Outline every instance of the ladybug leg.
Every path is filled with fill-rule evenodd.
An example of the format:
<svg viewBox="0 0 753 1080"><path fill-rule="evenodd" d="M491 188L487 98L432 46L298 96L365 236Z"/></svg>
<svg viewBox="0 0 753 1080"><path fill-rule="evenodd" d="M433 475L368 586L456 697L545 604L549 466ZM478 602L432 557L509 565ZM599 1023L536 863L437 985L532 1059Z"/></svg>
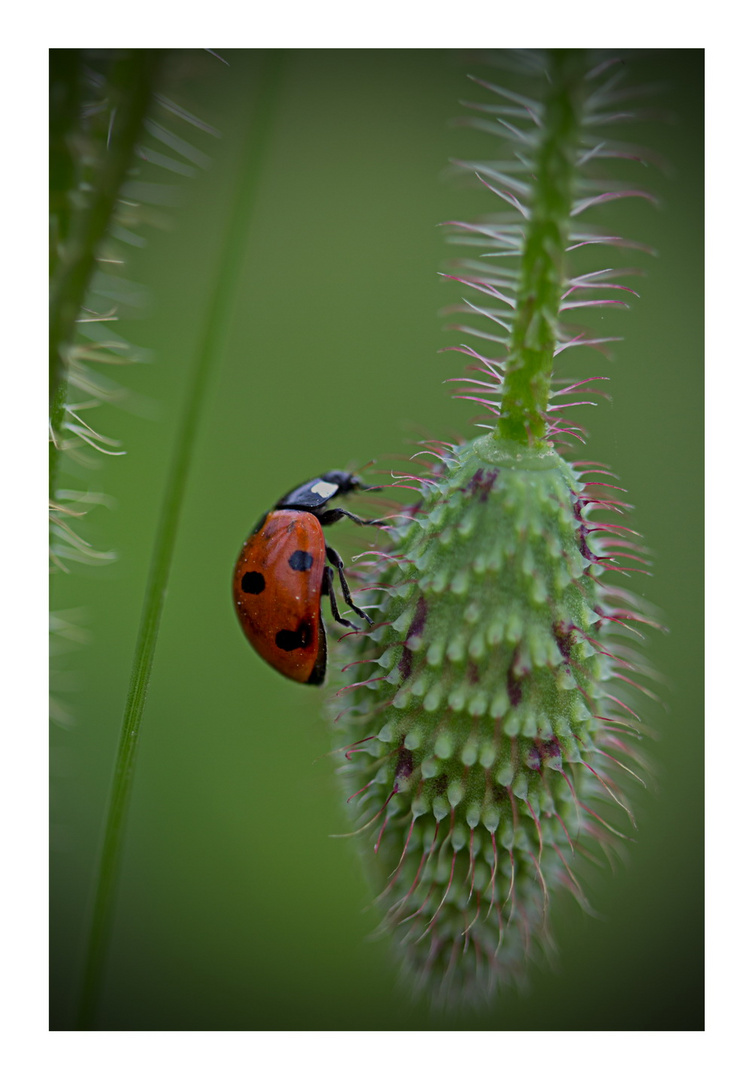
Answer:
<svg viewBox="0 0 753 1080"><path fill-rule="evenodd" d="M333 619L340 624L355 630L359 629L356 625L340 616L336 600L334 587L333 585L334 573L331 566L325 566L322 587L322 595L328 595Z"/></svg>
<svg viewBox="0 0 753 1080"><path fill-rule="evenodd" d="M332 508L317 515L321 524L324 526L332 524L346 517L360 525L383 525L382 521L378 519L364 519L343 508Z"/></svg>
<svg viewBox="0 0 753 1080"><path fill-rule="evenodd" d="M328 545L325 549L327 557L336 569L338 573L343 594L346 602L354 612L370 624L374 621L363 611L354 604L344 572L344 564L342 559L336 551ZM331 583L332 577L332 570L328 567Z"/></svg>

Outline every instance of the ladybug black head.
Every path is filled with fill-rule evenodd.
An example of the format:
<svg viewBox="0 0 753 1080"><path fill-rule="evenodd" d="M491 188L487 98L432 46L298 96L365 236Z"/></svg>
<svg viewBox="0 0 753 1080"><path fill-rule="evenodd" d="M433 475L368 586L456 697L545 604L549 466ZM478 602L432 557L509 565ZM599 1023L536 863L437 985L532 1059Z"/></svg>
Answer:
<svg viewBox="0 0 753 1080"><path fill-rule="evenodd" d="M356 475L341 471L335 470L323 474L319 479L326 484L333 484L337 485L336 494L343 495L355 490L359 490L363 488L362 481Z"/></svg>
<svg viewBox="0 0 753 1080"><path fill-rule="evenodd" d="M343 495L363 487L359 478L352 474L342 471L331 471L320 475L287 493L276 505L276 509L297 509L314 511L324 506L329 500L338 495Z"/></svg>
<svg viewBox="0 0 753 1080"><path fill-rule="evenodd" d="M320 479L326 482L337 484L338 486L337 494L346 494L352 491L364 491L368 492L381 491L381 487L369 485L365 485L361 479L357 476L343 471L331 471L322 475Z"/></svg>

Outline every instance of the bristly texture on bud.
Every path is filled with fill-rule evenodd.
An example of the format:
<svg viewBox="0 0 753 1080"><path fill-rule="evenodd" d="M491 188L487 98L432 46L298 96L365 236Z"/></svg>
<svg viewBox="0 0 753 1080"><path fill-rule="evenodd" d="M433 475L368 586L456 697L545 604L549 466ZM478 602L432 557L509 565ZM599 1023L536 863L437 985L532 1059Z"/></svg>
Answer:
<svg viewBox="0 0 753 1080"><path fill-rule="evenodd" d="M515 60L544 78L541 102L476 79L497 101L478 106L485 118L475 122L512 147L508 161L464 162L505 208L487 223L452 222L453 238L483 248L482 258L464 260L454 278L484 298L463 303L472 323L460 329L503 347L503 357L489 358L470 346L460 347L475 363L462 395L480 403L496 418L489 432L466 444L427 443L428 475L400 478L417 487L421 499L392 517L384 547L361 557L375 625L342 638L343 675L333 698L343 777L383 922L408 973L437 1001L479 1001L522 974L527 956L548 950L547 911L556 891L568 890L587 908L578 878L578 862L632 829L634 822L619 778L639 780L629 742L643 731L636 700L646 668L626 641L641 639L642 624L655 625L645 605L609 579L644 562L636 533L614 519L625 509L607 472L591 462L566 463L557 448L584 433L562 416L579 384L552 390L552 361L560 350L578 344L600 345L605 339L566 331L562 314L575 307L621 303L611 269L571 276L567 252L579 245L628 243L578 224L588 206L644 191L600 185L582 172L595 159L638 155L636 149L608 141L594 131L625 95L609 63L591 69L580 53L558 52L544 58L524 53Z"/></svg>

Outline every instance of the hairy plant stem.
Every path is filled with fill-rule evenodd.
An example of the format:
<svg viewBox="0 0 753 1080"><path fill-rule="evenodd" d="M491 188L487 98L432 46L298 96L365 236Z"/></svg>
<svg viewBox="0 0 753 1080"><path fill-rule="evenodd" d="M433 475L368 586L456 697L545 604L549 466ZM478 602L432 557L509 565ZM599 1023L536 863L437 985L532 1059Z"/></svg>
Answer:
<svg viewBox="0 0 753 1080"><path fill-rule="evenodd" d="M526 227L526 239L520 265L520 275L509 357L506 365L498 428L499 437L528 445L539 443L544 439L547 427L546 409L549 400L558 313L565 284L565 250L567 246L575 176L575 155L580 125L583 59L576 50L552 50L552 80L543 113L543 134L535 164L529 220Z"/></svg>
<svg viewBox="0 0 753 1080"><path fill-rule="evenodd" d="M64 355L73 341L76 325L96 263L100 244L111 221L120 190L133 160L133 155L164 55L161 50L133 49L114 62L107 87L112 96L111 107L112 123L106 146L94 168L90 181L91 191L82 207L75 213L66 205L61 221L70 223L69 235L53 237L49 327L50 426L53 437L50 443L49 478L50 497L54 498L60 452L55 436L62 431L67 393L67 369ZM51 73L51 88L58 90L59 98L51 103L51 129L58 155L51 155L51 209L59 208L67 193L56 190L58 181L68 183L73 179L73 164L65 160L70 151L65 135L57 127L69 125L71 109L79 103L80 89L77 56L72 50L58 50L52 57L56 66Z"/></svg>
<svg viewBox="0 0 753 1080"><path fill-rule="evenodd" d="M190 463L211 369L222 349L244 254L254 202L281 77L282 53L271 51L265 54L258 84L259 101L239 166L240 182L228 222L216 277L178 432L155 539L112 784L99 863L80 1002L78 1028L87 1030L93 1026L101 991L127 815L140 729Z"/></svg>

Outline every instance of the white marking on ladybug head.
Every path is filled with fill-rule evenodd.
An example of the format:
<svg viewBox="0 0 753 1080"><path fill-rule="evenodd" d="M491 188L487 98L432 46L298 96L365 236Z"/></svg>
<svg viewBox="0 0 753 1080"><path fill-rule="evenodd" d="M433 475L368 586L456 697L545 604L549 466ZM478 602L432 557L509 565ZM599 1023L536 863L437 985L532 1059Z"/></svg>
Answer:
<svg viewBox="0 0 753 1080"><path fill-rule="evenodd" d="M321 480L314 484L311 488L312 493L318 495L324 500L330 499L338 490L338 485Z"/></svg>

